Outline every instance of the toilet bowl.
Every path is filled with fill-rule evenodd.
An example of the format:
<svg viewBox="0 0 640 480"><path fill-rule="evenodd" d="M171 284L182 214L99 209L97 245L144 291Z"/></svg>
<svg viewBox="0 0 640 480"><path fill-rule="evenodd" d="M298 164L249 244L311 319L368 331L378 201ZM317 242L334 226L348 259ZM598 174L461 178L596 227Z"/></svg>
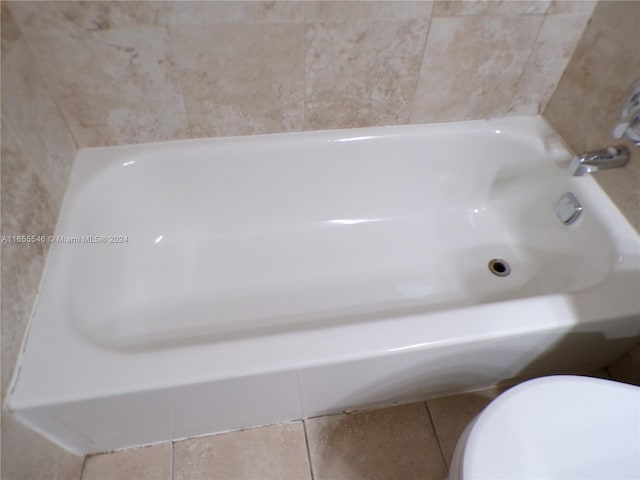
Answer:
<svg viewBox="0 0 640 480"><path fill-rule="evenodd" d="M640 479L640 387L595 378L559 375L539 378L519 384L499 396L467 426L458 442L451 465L449 480L490 479L582 479L600 479L615 480Z"/></svg>

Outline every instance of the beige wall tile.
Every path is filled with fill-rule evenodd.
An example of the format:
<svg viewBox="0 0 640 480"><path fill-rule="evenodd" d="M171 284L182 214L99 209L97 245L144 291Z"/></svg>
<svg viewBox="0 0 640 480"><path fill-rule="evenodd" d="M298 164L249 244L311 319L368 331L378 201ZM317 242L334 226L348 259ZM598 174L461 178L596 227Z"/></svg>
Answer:
<svg viewBox="0 0 640 480"><path fill-rule="evenodd" d="M494 16L499 15L545 14L551 4L551 0L436 0L433 12L434 16L480 15Z"/></svg>
<svg viewBox="0 0 640 480"><path fill-rule="evenodd" d="M19 24L26 33L39 32L64 32L77 37L96 31L127 29L152 26L161 27L165 25L164 2L158 1L132 2L115 2L107 0L86 2L68 1L10 1L11 9Z"/></svg>
<svg viewBox="0 0 640 480"><path fill-rule="evenodd" d="M22 234L28 235L51 234L55 225L56 213L55 204L38 173L14 134L14 130L7 119L3 115L1 144L2 160L1 164L2 176L2 201L1 205L3 234L9 235Z"/></svg>
<svg viewBox="0 0 640 480"><path fill-rule="evenodd" d="M60 480L81 480L84 462L84 458L70 453L66 451L63 451L60 456L59 462L56 470L57 478Z"/></svg>
<svg viewBox="0 0 640 480"><path fill-rule="evenodd" d="M166 9L167 21L170 26L185 25L209 25L221 23L270 23L299 22L304 20L304 2L292 1L175 1L166 3Z"/></svg>
<svg viewBox="0 0 640 480"><path fill-rule="evenodd" d="M589 14L581 3L540 1L448 1L306 2L22 2L11 3L14 13L80 146L134 143L197 136L233 135L430 121L461 120L513 113L534 113L546 102L566 61L565 53L571 49L575 24L567 26L572 36L557 36L562 20L548 21L529 68L522 72L544 12ZM432 13L437 16L430 36L426 56L422 56ZM552 39L558 39L565 49L551 50ZM416 85L421 66L422 73L415 103ZM522 76L517 94L514 89ZM300 32L306 20L306 32Z"/></svg>
<svg viewBox="0 0 640 480"><path fill-rule="evenodd" d="M75 146L58 111L49 96L45 86L34 69L34 62L22 38L17 39L2 58L2 193L2 235L50 235L53 231L70 168L75 155ZM8 244L2 246L2 396L5 396L36 294L46 254L46 245L41 243L31 244Z"/></svg>
<svg viewBox="0 0 640 480"><path fill-rule="evenodd" d="M565 13L586 15L590 16L593 12L597 3L597 0L553 0L547 12L549 14L561 14Z"/></svg>
<svg viewBox="0 0 640 480"><path fill-rule="evenodd" d="M632 144L627 139L623 142L619 140L607 140L601 144L604 146L614 143L625 143L630 149L631 153L631 160L627 166L623 169L616 169L603 171L594 173L594 177L607 194L613 201L629 222L640 233L640 154ZM579 149L575 151L583 151Z"/></svg>
<svg viewBox="0 0 640 480"><path fill-rule="evenodd" d="M45 256L40 245L33 244L29 245L3 245L1 256L2 294L1 313L2 317L1 328L1 363L2 399L6 396L30 317L45 261ZM3 183L3 195L9 195L9 191L5 194ZM8 232L3 231L3 235L9 235Z"/></svg>
<svg viewBox="0 0 640 480"><path fill-rule="evenodd" d="M624 99L630 86L640 75L640 50L630 38L636 38L640 21L640 2L623 2L605 1L599 2L567 68L544 113L546 118L576 152L600 148L618 142L612 138L611 131L618 121ZM632 146L632 160L624 169L616 169L594 173L594 177L635 227L640 232L640 151Z"/></svg>
<svg viewBox="0 0 640 480"><path fill-rule="evenodd" d="M464 429L494 398L507 389L506 387L499 387L471 393L451 396L428 400L427 403L442 450L448 465L450 465L457 442Z"/></svg>
<svg viewBox="0 0 640 480"><path fill-rule="evenodd" d="M307 24L305 35L306 50L305 59L305 130L353 127L406 123L413 98L429 22L422 20L388 20L374 21L360 20Z"/></svg>
<svg viewBox="0 0 640 480"><path fill-rule="evenodd" d="M252 480L257 479L300 480L311 479L302 422L295 422L187 440L174 443L175 479L180 480L206 479L211 480Z"/></svg>
<svg viewBox="0 0 640 480"><path fill-rule="evenodd" d="M5 399L35 298L45 260L46 244L37 243L27 244L9 244L1 246L1 270L2 296L1 309L2 399ZM35 235L47 235L52 234L57 214L57 207L20 146L3 116L1 147L2 235L28 234ZM17 422L8 412L2 411L2 479L54 479L79 480L82 460L68 453Z"/></svg>
<svg viewBox="0 0 640 480"><path fill-rule="evenodd" d="M526 66L509 109L510 113L527 115L541 113L551 97L573 53L590 18L588 15L547 15L545 19Z"/></svg>
<svg viewBox="0 0 640 480"><path fill-rule="evenodd" d="M1 420L2 438L2 451L1 476L2 480L80 480L82 465L82 458L69 453L21 424L5 411L3 411Z"/></svg>
<svg viewBox="0 0 640 480"><path fill-rule="evenodd" d="M401 1L396 0L390 1L331 1L321 0L304 2L306 19L308 21L348 20L367 19L428 19L431 13L433 5L432 1Z"/></svg>
<svg viewBox="0 0 640 480"><path fill-rule="evenodd" d="M404 480L415 479L442 479L446 477L446 469L424 403L407 405L372 411L322 417L306 420L309 449L315 480L388 479Z"/></svg>
<svg viewBox="0 0 640 480"><path fill-rule="evenodd" d="M228 135L241 135L300 130L303 122L303 24L284 23L280 24L222 24L212 28L208 26L181 26L171 28L171 34L176 55L178 72L183 91L193 135L197 137Z"/></svg>
<svg viewBox="0 0 640 480"><path fill-rule="evenodd" d="M508 17L486 17L474 16L452 17L433 17L411 118L412 123L464 120L504 115L507 111L544 18L542 15L523 15Z"/></svg>
<svg viewBox="0 0 640 480"><path fill-rule="evenodd" d="M1 183L2 195L1 214L3 235L49 235L53 232L59 207L75 152L75 145L42 79L35 68L35 62L9 11L7 2L2 2L2 96ZM3 244L1 251L2 282L1 325L2 401L5 399L36 295L45 260L47 245L42 243L25 244ZM83 459L68 453L16 421L7 411L2 411L2 479L28 479L79 480Z"/></svg>
<svg viewBox="0 0 640 480"><path fill-rule="evenodd" d="M21 34L10 10L8 3L5 1L0 4L1 6L1 53L3 57L9 52L20 36Z"/></svg>
<svg viewBox="0 0 640 480"><path fill-rule="evenodd" d="M85 459L82 480L123 480L127 479L136 480L168 480L172 478L172 465L171 461L172 451L172 443L164 443L152 446L133 449L119 452L89 456Z"/></svg>
<svg viewBox="0 0 640 480"><path fill-rule="evenodd" d="M1 203L2 235L50 235L53 231L57 214L57 209L51 197L28 160L24 151L11 133L8 125L3 117L2 128L1 153L2 205ZM15 243L2 244L1 254L2 300L1 304L2 382L2 398L4 398L22 342L38 287L46 253L46 244L42 243L19 244Z"/></svg>
<svg viewBox="0 0 640 480"><path fill-rule="evenodd" d="M34 170L40 177L45 187L51 195L57 210L61 203L71 167L75 157L75 144L60 113L55 104L46 85L36 68L36 63L22 37L13 46L2 58L2 118L8 119L14 134L24 150Z"/></svg>
<svg viewBox="0 0 640 480"><path fill-rule="evenodd" d="M77 142L80 147L157 141L188 137L189 133L182 97L172 66L167 32L165 26L155 26L163 19L159 6L154 3L138 2L104 2L97 5L72 2L47 2L34 6L29 2L12 3L12 10L38 63L39 71L45 78ZM99 16L95 13L99 6L102 10ZM46 8L46 16L39 8Z"/></svg>

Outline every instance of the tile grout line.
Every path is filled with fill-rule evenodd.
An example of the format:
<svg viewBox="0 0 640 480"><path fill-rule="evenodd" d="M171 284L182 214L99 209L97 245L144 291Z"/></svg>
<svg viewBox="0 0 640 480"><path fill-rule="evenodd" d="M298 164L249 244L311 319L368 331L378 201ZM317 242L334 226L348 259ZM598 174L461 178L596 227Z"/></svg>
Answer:
<svg viewBox="0 0 640 480"><path fill-rule="evenodd" d="M537 49L539 45L538 43L546 21L549 7L547 7L547 11L542 15L542 20L528 54L522 70L520 73L519 77L512 95L507 107L507 114L511 109L514 102L517 97L519 89L524 77L526 71L533 56ZM542 110L537 113L542 115ZM540 15L539 13L534 15Z"/></svg>
<svg viewBox="0 0 640 480"><path fill-rule="evenodd" d="M167 74L173 73L179 91L180 101L185 113L185 118L187 130L188 130L189 138L194 139L193 127L191 121L190 113L187 109L187 105L184 93L184 90L181 78L175 63L174 44L170 27L167 19L166 12L167 7L165 2L163 5L163 12L165 16L165 30L168 42L168 53L170 57L167 68ZM173 72L168 72L170 67Z"/></svg>
<svg viewBox="0 0 640 480"><path fill-rule="evenodd" d="M303 56L302 60L303 64L303 81L302 104L302 121L301 130L305 132L307 125L306 126L307 117L307 92L306 88L307 82L307 66L306 62L307 54L307 32L308 24L306 16L307 6L305 2L304 7L305 8L302 27L303 43Z"/></svg>
<svg viewBox="0 0 640 480"><path fill-rule="evenodd" d="M51 87L52 80L50 81L46 75L43 75L40 67L36 67L36 71L41 80L46 92L46 96L51 100L57 113L61 118L64 124L68 134L75 147L76 152L73 153L77 155L77 150L81 148L75 132L70 128L69 121L67 118L59 104L59 98L55 89ZM31 43L24 34L22 27L18 24L18 29L20 33L19 38L21 37L31 58L38 64L38 60L33 53L33 50L30 44Z"/></svg>
<svg viewBox="0 0 640 480"><path fill-rule="evenodd" d="M170 467L171 473L171 480L175 480L175 441L172 440L171 443Z"/></svg>
<svg viewBox="0 0 640 480"><path fill-rule="evenodd" d="M415 86L413 90L413 97L410 106L406 124L411 124L414 118L416 100L418 96L418 92L420 85L420 80L422 76L423 67L425 63L425 57L428 43L432 28L434 17L435 4L433 4L430 11L427 24L427 33L421 50L420 63L420 67L417 72Z"/></svg>
<svg viewBox="0 0 640 480"><path fill-rule="evenodd" d="M86 463L88 455L85 454L82 460L81 468L80 473L79 480L83 480L84 476Z"/></svg>
<svg viewBox="0 0 640 480"><path fill-rule="evenodd" d="M558 79L552 92L548 96L546 100L541 104L540 109L539 115L544 116L544 112L545 112L550 103L552 98L557 90L573 58L577 51L585 32L592 20L593 16L593 10L587 15L585 14L571 13L553 14L556 15L563 15L567 16L571 15L576 16L584 16L588 17L583 27L579 37L575 44L572 52L567 61L562 73Z"/></svg>
<svg viewBox="0 0 640 480"><path fill-rule="evenodd" d="M305 438L305 442L307 454L307 458L308 458L311 480L314 480L314 473L311 458L309 446L308 436L306 426L306 422L303 420L301 420L303 425L303 429Z"/></svg>
<svg viewBox="0 0 640 480"><path fill-rule="evenodd" d="M449 466L448 462L446 460L442 447L438 432L437 430L427 403L427 401L423 401L431 426L436 438L438 446L445 468L448 470Z"/></svg>

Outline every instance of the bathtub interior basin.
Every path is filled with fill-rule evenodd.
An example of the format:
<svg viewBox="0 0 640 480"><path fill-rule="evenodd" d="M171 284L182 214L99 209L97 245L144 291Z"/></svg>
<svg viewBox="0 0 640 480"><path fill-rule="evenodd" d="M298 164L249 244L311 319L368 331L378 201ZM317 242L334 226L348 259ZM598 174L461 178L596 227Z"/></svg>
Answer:
<svg viewBox="0 0 640 480"><path fill-rule="evenodd" d="M77 192L59 233L74 238L89 235L114 237L115 243L75 247L61 279L71 321L89 340L106 347L138 349L226 339L408 315L527 297L584 290L599 283L607 276L616 254L605 230L590 211L571 229L554 218L553 206L565 191L581 188L535 148L522 148L522 141L496 129L490 135L501 140L488 143L485 132L467 132L465 137L469 145L459 144L454 132L438 134L438 141L427 144L424 135L371 134L345 138L317 135L308 148L293 135L285 142L269 136L248 142L221 141L214 154L199 144L175 144L172 154L141 153L125 155L113 161L79 159L78 173L91 177ZM508 277L493 276L486 265L494 257L508 261L511 272Z"/></svg>
<svg viewBox="0 0 640 480"><path fill-rule="evenodd" d="M22 421L71 450L87 453L305 417L352 408L481 388L509 378L557 369L608 365L640 339L640 253L638 235L590 176L572 177L565 171L572 154L541 117L514 117L484 121L209 139L81 150L76 159L45 270L41 289L8 405ZM575 223L565 226L555 214L557 202L570 191L584 209ZM509 263L509 275L498 276L488 266L493 258Z"/></svg>

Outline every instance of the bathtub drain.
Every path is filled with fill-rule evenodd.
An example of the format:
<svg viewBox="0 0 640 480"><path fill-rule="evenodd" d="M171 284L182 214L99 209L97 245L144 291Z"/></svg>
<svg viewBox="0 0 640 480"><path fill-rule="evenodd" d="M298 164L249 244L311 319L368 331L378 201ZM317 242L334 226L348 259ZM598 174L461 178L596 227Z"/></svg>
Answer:
<svg viewBox="0 0 640 480"><path fill-rule="evenodd" d="M491 273L497 276L503 277L507 276L511 273L511 269L510 265L506 261L502 259L494 258L488 263L488 267Z"/></svg>

